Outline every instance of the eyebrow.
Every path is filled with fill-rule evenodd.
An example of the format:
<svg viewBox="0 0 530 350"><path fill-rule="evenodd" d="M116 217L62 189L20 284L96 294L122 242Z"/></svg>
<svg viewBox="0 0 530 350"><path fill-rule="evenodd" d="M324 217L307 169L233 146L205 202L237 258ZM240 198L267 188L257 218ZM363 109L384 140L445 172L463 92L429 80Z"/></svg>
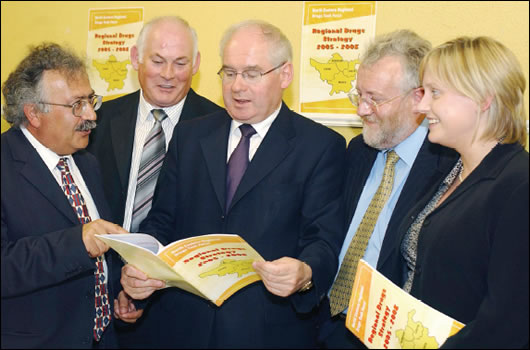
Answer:
<svg viewBox="0 0 530 350"><path fill-rule="evenodd" d="M245 66L243 69L243 71L248 70L259 70L261 69L258 65L255 65L251 66ZM228 69L237 70L231 66L223 65L222 69L226 68Z"/></svg>
<svg viewBox="0 0 530 350"><path fill-rule="evenodd" d="M92 88L92 92L88 95L81 95L75 96L72 98L76 100L73 101L78 101L78 100L90 97L95 95L95 92Z"/></svg>

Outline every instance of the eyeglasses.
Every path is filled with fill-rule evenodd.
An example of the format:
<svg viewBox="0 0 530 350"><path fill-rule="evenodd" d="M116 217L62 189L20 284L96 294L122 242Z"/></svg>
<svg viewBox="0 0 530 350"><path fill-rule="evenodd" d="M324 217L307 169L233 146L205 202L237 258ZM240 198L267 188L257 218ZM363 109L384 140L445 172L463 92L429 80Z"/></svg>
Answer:
<svg viewBox="0 0 530 350"><path fill-rule="evenodd" d="M82 99L75 102L71 105L66 104L48 103L50 102L39 101L38 103L49 105L68 107L72 108L72 112L75 117L81 117L86 111L88 104L92 107L94 111L97 111L100 107L102 103L102 96L98 95L94 95L86 99Z"/></svg>
<svg viewBox="0 0 530 350"><path fill-rule="evenodd" d="M240 74L246 83L252 84L256 84L260 82L262 77L263 76L283 66L287 62L284 62L279 65L265 72L261 72L255 69L248 69L241 72L237 72L236 70L230 69L224 67L220 69L217 73L220 77L224 83L229 83L234 82L238 74Z"/></svg>
<svg viewBox="0 0 530 350"><path fill-rule="evenodd" d="M359 94L357 90L354 90L348 93L348 96L352 104L357 108L364 102L372 111L377 111L379 107L383 105L393 101L401 97L408 95L409 93L418 88L414 88L406 92L383 101L377 103L370 98L366 98Z"/></svg>

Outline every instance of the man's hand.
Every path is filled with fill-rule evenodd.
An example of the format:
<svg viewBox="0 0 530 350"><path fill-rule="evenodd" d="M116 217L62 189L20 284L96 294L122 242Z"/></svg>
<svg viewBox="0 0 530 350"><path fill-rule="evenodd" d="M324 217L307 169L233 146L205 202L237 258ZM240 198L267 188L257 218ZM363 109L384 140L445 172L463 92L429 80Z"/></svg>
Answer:
<svg viewBox="0 0 530 350"><path fill-rule="evenodd" d="M122 290L119 294L117 299L114 300L114 315L115 319L120 319L125 322L130 323L134 323L143 315L143 310L137 310L131 298Z"/></svg>
<svg viewBox="0 0 530 350"><path fill-rule="evenodd" d="M125 292L131 297L138 300L142 300L148 297L155 291L164 287L165 287L165 282L160 280L154 279L150 279L145 273L128 264L123 266L121 276L121 283Z"/></svg>
<svg viewBox="0 0 530 350"><path fill-rule="evenodd" d="M89 256L92 258L99 256L105 253L110 247L102 241L95 237L96 234L123 233L129 233L120 226L102 219L99 219L83 225L82 230L82 239L87 251Z"/></svg>
<svg viewBox="0 0 530 350"><path fill-rule="evenodd" d="M284 257L270 262L264 261L255 261L252 266L261 277L265 286L271 293L282 297L286 297L298 291L303 286L312 279L312 269L305 263L297 259L286 257Z"/></svg>

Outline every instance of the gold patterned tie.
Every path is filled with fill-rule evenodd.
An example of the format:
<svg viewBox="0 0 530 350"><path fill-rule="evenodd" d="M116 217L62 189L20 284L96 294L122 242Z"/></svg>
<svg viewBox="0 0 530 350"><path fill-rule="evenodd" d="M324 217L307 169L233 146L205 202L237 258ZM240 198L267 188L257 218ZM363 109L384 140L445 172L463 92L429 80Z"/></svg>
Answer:
<svg viewBox="0 0 530 350"><path fill-rule="evenodd" d="M392 191L394 176L394 167L400 157L392 150L387 153L387 157L383 175L381 182L364 215L362 220L349 246L342 263L337 277L330 291L330 299L331 315L335 316L347 308L351 294L357 268L359 260L363 257L379 215L390 195Z"/></svg>

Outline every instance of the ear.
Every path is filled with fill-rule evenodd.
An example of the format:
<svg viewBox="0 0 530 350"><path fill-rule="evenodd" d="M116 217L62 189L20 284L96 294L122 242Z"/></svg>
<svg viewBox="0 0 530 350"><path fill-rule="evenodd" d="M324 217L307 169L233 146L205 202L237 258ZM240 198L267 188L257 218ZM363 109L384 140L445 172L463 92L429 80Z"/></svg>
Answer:
<svg viewBox="0 0 530 350"><path fill-rule="evenodd" d="M139 64L140 63L139 60L138 49L136 45L134 45L131 49L131 61L132 65L135 70L138 70Z"/></svg>
<svg viewBox="0 0 530 350"><path fill-rule="evenodd" d="M294 73L293 72L293 66L291 62L287 62L281 69L280 73L281 77L281 87L282 89L286 89L290 84L292 82Z"/></svg>
<svg viewBox="0 0 530 350"><path fill-rule="evenodd" d="M481 105L481 112L483 112L487 111L490 107L494 97L495 96L491 95L486 98Z"/></svg>
<svg viewBox="0 0 530 350"><path fill-rule="evenodd" d="M194 63L193 64L192 71L192 75L194 75L196 74L198 70L200 65L201 57L200 52L197 52L197 55Z"/></svg>
<svg viewBox="0 0 530 350"><path fill-rule="evenodd" d="M41 124L40 116L41 114L36 105L31 103L26 103L28 104L24 104L23 110L26 117L29 123L29 125L35 128L39 128Z"/></svg>

